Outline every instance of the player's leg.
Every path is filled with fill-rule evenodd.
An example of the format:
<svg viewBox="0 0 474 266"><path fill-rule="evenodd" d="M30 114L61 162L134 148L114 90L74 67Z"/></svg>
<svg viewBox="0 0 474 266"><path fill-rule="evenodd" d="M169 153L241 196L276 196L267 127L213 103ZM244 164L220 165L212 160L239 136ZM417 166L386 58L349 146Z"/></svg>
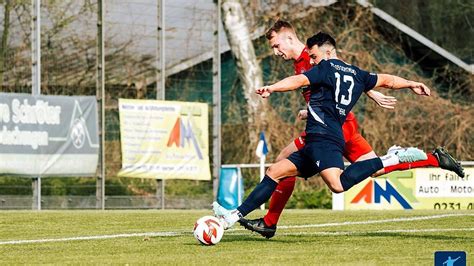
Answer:
<svg viewBox="0 0 474 266"><path fill-rule="evenodd" d="M343 155L342 148L335 144L322 142L308 143L305 150L311 159L311 161L317 163L321 176L332 192L339 193L346 191L356 184L360 182L386 165L398 163L399 160L396 154L387 158L375 158L353 163L343 171L344 167L343 160Z"/></svg>
<svg viewBox="0 0 474 266"><path fill-rule="evenodd" d="M352 187L365 179L370 176L378 170L383 168L383 161L378 157L372 159L356 162L348 167L343 171L339 168L334 167L325 169L320 173L323 179L333 193L340 193L348 190Z"/></svg>
<svg viewBox="0 0 474 266"><path fill-rule="evenodd" d="M373 151L371 151L367 153L362 155L355 160L355 162L360 161L362 161L375 158L378 157L376 153Z"/></svg>
<svg viewBox="0 0 474 266"><path fill-rule="evenodd" d="M352 164L358 162L376 158L378 157L376 153L373 150L371 146L363 136L356 130L354 130L349 137L350 138L346 143L344 153L344 157ZM355 119L354 121L350 121L354 124L358 123ZM380 173L383 169L381 169L375 173ZM357 128L357 125L354 126Z"/></svg>
<svg viewBox="0 0 474 266"><path fill-rule="evenodd" d="M344 123L342 128L344 136L345 142L344 152L343 155L351 164L358 161L362 161L370 159L376 158L377 156L370 144L361 135L358 130L358 122L356 118L348 120Z"/></svg>
<svg viewBox="0 0 474 266"><path fill-rule="evenodd" d="M290 176L283 179L281 179L271 197L269 204L269 208L267 214L263 218L264 223L269 227L271 227L277 224L280 216L294 189L296 180L296 176ZM277 162L287 158L293 153L299 150L296 143L301 138L298 138L282 150L276 160Z"/></svg>
<svg viewBox="0 0 474 266"><path fill-rule="evenodd" d="M379 170L384 168L390 166L398 164L402 162L411 162L419 160L426 160L427 156L424 152L416 148L411 147L409 148L401 148L394 152L384 156L378 157L371 159L356 162L345 169L341 175L340 180L343 190L346 191L363 180L372 175ZM341 191L333 191L336 192L343 192Z"/></svg>
<svg viewBox="0 0 474 266"><path fill-rule="evenodd" d="M343 171L338 171L337 168L328 168L322 171L321 172L321 176L331 190L336 193L340 193L348 190L352 187L376 172L385 167L397 164L401 161L403 162L426 159L426 154L420 150L415 148L409 148L405 149L401 149L395 153L380 157L377 157L356 162L352 164ZM366 157L367 159L373 155L369 152Z"/></svg>
<svg viewBox="0 0 474 266"><path fill-rule="evenodd" d="M386 167L378 171L373 175L375 176L379 176L385 174L387 174L394 171L399 171L408 170L413 168L430 167L435 167L439 166L439 164L436 158L433 154L426 153L427 155L427 159L425 160L418 161L414 162L402 163ZM388 152L389 154L390 152L390 148Z"/></svg>
<svg viewBox="0 0 474 266"><path fill-rule="evenodd" d="M222 207L216 202L213 203L213 209L216 216L223 218L224 226L226 229L233 226L233 224L243 217L257 208L268 200L274 191L280 179L289 176L293 176L298 174L296 166L290 161L287 158L274 164L268 169L264 178L254 189L244 201L236 210L227 210Z"/></svg>
<svg viewBox="0 0 474 266"><path fill-rule="evenodd" d="M442 148L438 147L433 153L426 153L428 159L413 162L401 163L383 168L376 172L373 176L377 176L395 171L401 171L415 168L430 167L438 167L455 172L457 174L462 177L464 176L464 171L460 164L446 151ZM344 157L348 159L351 163L374 158L377 156L368 142L358 131L355 130L351 133L350 140L346 142L344 154Z"/></svg>
<svg viewBox="0 0 474 266"><path fill-rule="evenodd" d="M247 198L237 209L243 217L267 201L270 197L274 191L278 184L280 179L290 176L294 176L298 174L297 166L289 160L287 158L276 163L269 167L264 178L260 184L251 192Z"/></svg>
<svg viewBox="0 0 474 266"><path fill-rule="evenodd" d="M296 180L296 176L292 176L281 179L271 197L269 203L269 208L266 214L263 218L251 219L247 219L243 218L238 221L242 226L267 238L271 238L275 235L279 218L294 189ZM298 138L297 138L283 149L277 157L276 162L280 161L287 158L294 152L303 148L305 143L304 138L304 133Z"/></svg>
<svg viewBox="0 0 474 266"><path fill-rule="evenodd" d="M286 177L298 175L301 176L309 176L314 175L315 171L309 172L311 171L299 170L300 169L304 169L308 164L305 157L299 152L295 152L287 159L285 159L274 164L268 169L264 178L254 189L239 207L235 210L227 210L222 207L216 202L213 203L214 214L219 217L223 217L224 227L229 228L238 220L257 208L268 200L275 189L279 180Z"/></svg>
<svg viewBox="0 0 474 266"><path fill-rule="evenodd" d="M321 139L314 142L307 143L304 150L305 155L310 158L311 164L316 165L318 171L325 182L331 191L337 191L342 190L342 186L339 177L344 169L343 154L343 144L338 144Z"/></svg>
<svg viewBox="0 0 474 266"><path fill-rule="evenodd" d="M346 140L344 151L344 156L351 164L358 161L362 161L378 157L376 153L373 150L370 144L355 130L349 137L350 139Z"/></svg>
<svg viewBox="0 0 474 266"><path fill-rule="evenodd" d="M386 167L375 174L377 176L383 174L389 173L395 171L399 171L417 168L428 167L439 167L443 169L455 172L459 177L464 177L464 170L458 161L451 156L444 148L438 147L431 153L427 153L427 159L425 160L418 161L406 163L402 163L395 165Z"/></svg>
<svg viewBox="0 0 474 266"><path fill-rule="evenodd" d="M340 177L342 173L342 169L336 167L333 167L325 169L324 170L320 172L320 174L322 178L331 191L335 193L340 193L344 191L344 189L342 185Z"/></svg>
<svg viewBox="0 0 474 266"><path fill-rule="evenodd" d="M342 170L343 166L342 155L342 148L334 145L329 145L326 149L321 141L317 143L312 143L311 147L305 147L304 151L299 151L294 153L288 158L276 163L270 167L261 183L257 185L244 202L235 210L227 210L221 206L216 202L213 203L213 208L216 216L223 216L224 228L229 228L237 221L249 213L268 200L276 187L279 180L288 176L298 175L304 177L309 177L313 175L321 169L328 169L332 167L336 167ZM348 167L342 174L332 171L325 174L324 178L329 181L330 187L334 192L340 192L345 191L377 171L384 167L406 161L420 160L425 154L420 150L413 148L408 148L386 156L358 162ZM340 176L340 186L335 180Z"/></svg>
<svg viewBox="0 0 474 266"><path fill-rule="evenodd" d="M294 189L296 180L296 176L290 176L280 180L269 201L269 208L266 214L263 218L249 219L242 218L238 220L241 226L251 231L256 232L269 239L275 235L279 218ZM295 141L291 143L281 151L276 160L278 162L286 158L298 150L297 144L296 144L299 139L295 139Z"/></svg>
<svg viewBox="0 0 474 266"><path fill-rule="evenodd" d="M333 193L340 193L348 190L352 187L368 177L383 167L383 163L380 158L376 157L376 158L358 162L352 164L343 171L339 168L334 167L325 169L320 173L323 179Z"/></svg>

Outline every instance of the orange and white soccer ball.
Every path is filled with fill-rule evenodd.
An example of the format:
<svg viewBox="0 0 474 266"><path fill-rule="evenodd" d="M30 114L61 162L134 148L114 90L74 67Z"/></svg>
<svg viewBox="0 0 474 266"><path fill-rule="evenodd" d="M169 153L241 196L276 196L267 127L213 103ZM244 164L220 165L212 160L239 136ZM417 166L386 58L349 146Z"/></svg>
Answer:
<svg viewBox="0 0 474 266"><path fill-rule="evenodd" d="M206 245L215 245L220 241L222 237L224 232L224 228L219 219L213 216L204 216L197 220L194 226L193 232L194 236L201 244Z"/></svg>

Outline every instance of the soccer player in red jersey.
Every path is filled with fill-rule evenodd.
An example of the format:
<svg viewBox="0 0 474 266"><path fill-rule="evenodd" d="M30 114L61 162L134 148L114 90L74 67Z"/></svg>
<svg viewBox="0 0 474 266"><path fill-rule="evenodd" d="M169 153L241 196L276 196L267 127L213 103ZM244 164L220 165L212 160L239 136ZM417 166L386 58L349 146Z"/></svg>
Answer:
<svg viewBox="0 0 474 266"><path fill-rule="evenodd" d="M301 74L309 70L312 66L310 57L305 45L299 40L292 25L288 22L279 20L267 31L266 36L275 55L282 57L285 60L293 60L295 74ZM285 206L294 189L296 177L292 176L284 179L280 181L271 197L267 214L262 218L252 220L242 219L238 222L246 228L256 232L267 238L273 237L276 231L276 225ZM359 132L357 120L353 112L349 112L345 122L342 127L345 141L344 157L352 163L377 157L371 146ZM427 154L428 159L409 163L402 163L392 166L387 167L377 172L376 176L394 171L401 170L424 167L440 167L447 170L456 171L448 161L451 157L447 152L442 149L438 148L431 154ZM304 132L297 138L280 152L275 161L277 162L286 158L294 152L303 148L305 144L305 134ZM389 109L393 109L396 102L394 97L386 96L381 93L374 90L371 90L366 94L375 101L379 106ZM302 88L302 94L307 104L309 102L310 92L308 88ZM301 110L298 115L299 118L306 119L307 115L307 110Z"/></svg>

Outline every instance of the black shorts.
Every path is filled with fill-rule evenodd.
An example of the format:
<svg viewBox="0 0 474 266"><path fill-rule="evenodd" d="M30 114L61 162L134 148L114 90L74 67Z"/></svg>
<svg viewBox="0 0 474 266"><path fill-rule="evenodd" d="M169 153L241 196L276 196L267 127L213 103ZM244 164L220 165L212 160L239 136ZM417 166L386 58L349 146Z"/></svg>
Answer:
<svg viewBox="0 0 474 266"><path fill-rule="evenodd" d="M307 143L303 149L293 153L288 158L296 167L299 172L301 177L307 178L312 176L326 169L336 167L344 170L343 153L343 145L337 144L330 142L326 142L322 140Z"/></svg>

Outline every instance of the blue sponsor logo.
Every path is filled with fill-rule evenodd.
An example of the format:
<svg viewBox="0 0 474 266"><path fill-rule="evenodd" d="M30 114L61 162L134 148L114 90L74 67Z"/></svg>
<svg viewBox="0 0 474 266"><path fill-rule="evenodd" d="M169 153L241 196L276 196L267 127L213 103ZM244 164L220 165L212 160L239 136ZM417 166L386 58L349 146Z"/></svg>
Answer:
<svg viewBox="0 0 474 266"><path fill-rule="evenodd" d="M464 266L467 264L466 259L466 252L462 251L437 251L436 253L435 251L434 264L436 266Z"/></svg>

